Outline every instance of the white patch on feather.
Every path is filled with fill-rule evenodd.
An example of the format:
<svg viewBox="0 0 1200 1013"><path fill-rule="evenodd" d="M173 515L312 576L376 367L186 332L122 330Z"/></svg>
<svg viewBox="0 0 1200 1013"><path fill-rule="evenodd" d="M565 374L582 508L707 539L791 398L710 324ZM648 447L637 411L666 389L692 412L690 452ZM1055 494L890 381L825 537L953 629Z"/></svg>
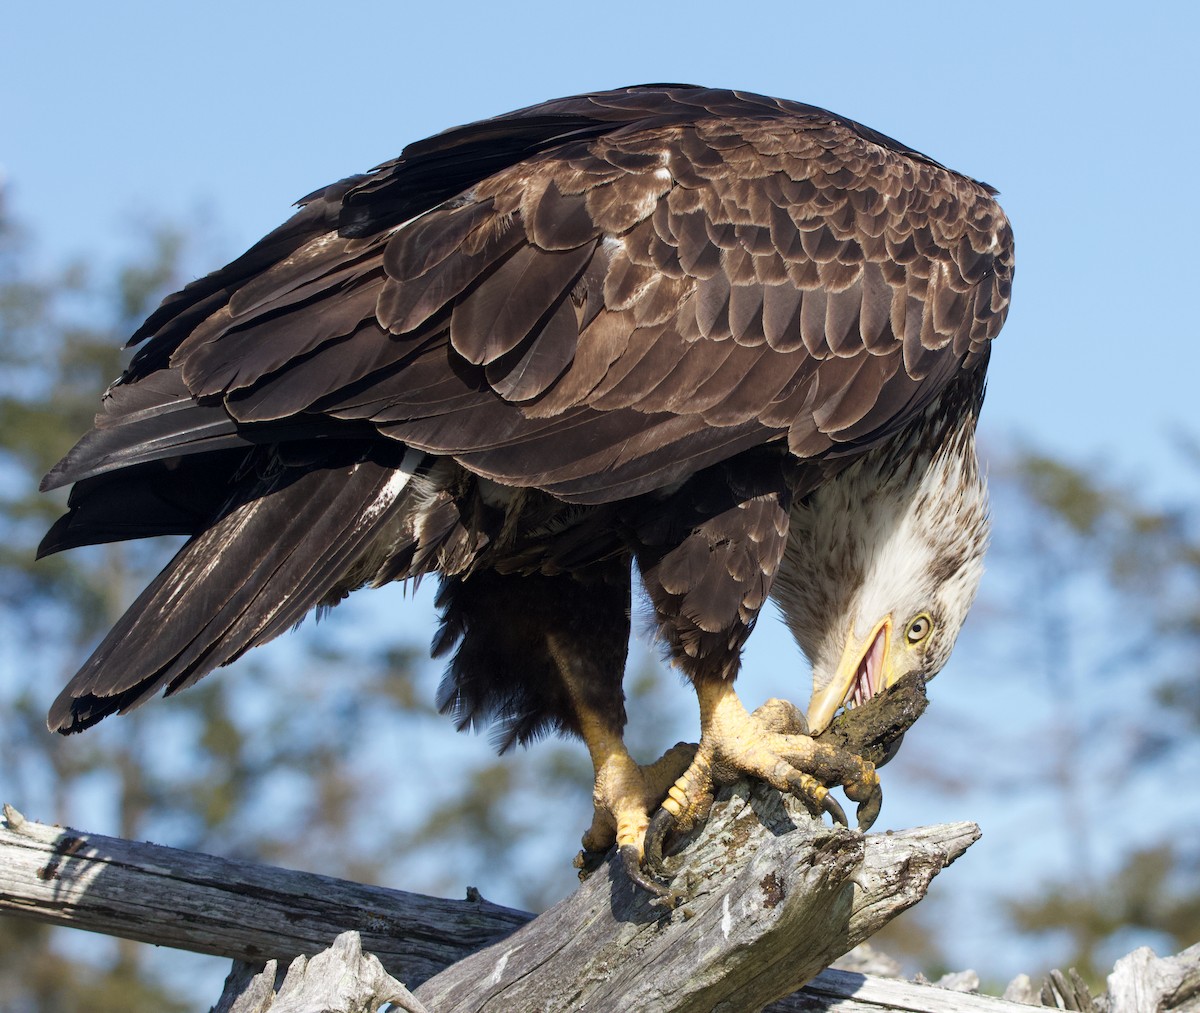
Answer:
<svg viewBox="0 0 1200 1013"><path fill-rule="evenodd" d="M367 506L362 515L362 524L370 524L382 513L392 506L412 479L425 455L423 452L408 448L400 466L394 471L380 491L374 502Z"/></svg>
<svg viewBox="0 0 1200 1013"><path fill-rule="evenodd" d="M438 465L418 475L428 456L424 452L408 448L400 465L391 475L373 502L366 507L360 519L360 525L369 525L382 513L392 508L401 496L406 496L406 503L379 530L370 543L341 576L334 590L331 604L350 591L367 583L378 587L382 582L380 576L398 549L411 543L415 528L423 511L442 486L431 481Z"/></svg>

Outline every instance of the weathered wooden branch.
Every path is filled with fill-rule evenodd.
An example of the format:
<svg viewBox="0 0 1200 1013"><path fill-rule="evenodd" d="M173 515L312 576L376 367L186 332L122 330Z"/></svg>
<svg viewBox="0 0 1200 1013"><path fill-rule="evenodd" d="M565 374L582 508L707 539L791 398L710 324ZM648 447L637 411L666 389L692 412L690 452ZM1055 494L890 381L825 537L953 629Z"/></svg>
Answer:
<svg viewBox="0 0 1200 1013"><path fill-rule="evenodd" d="M721 793L710 820L681 853L683 904L667 912L629 882L618 865L604 865L579 891L539 918L476 899L449 901L35 824L6 805L0 833L0 912L244 960L231 976L217 1013L295 1013L312 1008L363 1013L388 1001L413 1012L636 1009L653 1013L753 1010L809 981L803 990L770 1006L775 1013L822 1010L857 1013L907 1010L928 1013L999 1013L1028 1005L840 971L816 972L923 896L932 878L979 836L971 823L865 836L813 818L798 800L742 783ZM1146 1009L1188 1009L1200 985L1200 951L1161 961L1141 951L1119 964L1100 1007L1112 1013ZM849 747L877 761L924 706L923 686L897 687L886 708L861 708L831 730ZM1054 1004L1091 1006L1090 997L1061 1000L1070 981L1059 975ZM411 995L400 981L421 986Z"/></svg>
<svg viewBox="0 0 1200 1013"><path fill-rule="evenodd" d="M497 975L495 950L474 956L416 991L431 1010L520 1008L510 990L534 987L546 1008L553 980L565 993L580 988L611 996L614 981L643 971L644 1009L698 1009L722 989L738 999L732 1008L747 1009L787 992L922 895L932 877L976 838L972 824L866 836L811 820L798 804L762 787L750 792L744 785L728 791L686 856L695 879L693 895L673 913L656 908L612 866L605 866L572 896L540 918L526 935L508 938L507 972ZM525 924L532 916L480 901L447 901L35 824L6 808L6 825L0 828L0 911L150 942L257 962L319 952L345 929L357 929L387 972L411 987ZM540 984L512 979L536 959ZM476 1006L461 997L476 988Z"/></svg>
<svg viewBox="0 0 1200 1013"><path fill-rule="evenodd" d="M799 992L770 1006L769 1013L891 1013L1030 1013L1030 1006L991 996L943 989L936 986L829 969L824 971Z"/></svg>
<svg viewBox="0 0 1200 1013"><path fill-rule="evenodd" d="M332 946L311 958L297 956L290 964L283 980L277 984L278 961L270 960L258 974L250 965L239 962L227 980L222 998L209 1013L312 1013L317 1010L327 1013L375 1013L385 1003L393 1003L390 1009L399 1013L430 1013L401 983L390 977L374 955L363 953L359 933L349 930L338 937Z"/></svg>
<svg viewBox="0 0 1200 1013"><path fill-rule="evenodd" d="M724 791L710 820L683 854L685 903L671 913L653 905L649 896L631 884L617 866L605 866L579 891L501 947L462 959L526 923L531 916L479 902L444 901L32 824L10 809L0 836L0 910L166 945L261 962L317 953L347 928L360 931L364 948L379 957L382 968L409 984L425 982L421 997L440 1013L451 1009L578 1008L636 1008L648 1010L752 1009L789 992L924 894L932 877L974 841L978 830L968 824L868 837L813 819L800 802L761 786L753 790L743 784ZM923 687L915 686L841 720L837 729L851 747L880 760L887 741L907 727L923 706ZM296 964L295 973L304 978L312 966Z"/></svg>
<svg viewBox="0 0 1200 1013"><path fill-rule="evenodd" d="M349 932L340 937L327 954L331 956L311 990L303 993L306 1005L292 1007L296 982L317 963L298 956L287 973L293 988L274 985L278 964L272 960L260 974L250 965L239 964L227 980L225 994L211 1013L306 1013L320 1002L325 1013L374 1013L385 997L400 986L392 979L364 965L364 958L357 944L357 933ZM955 1013L1029 1013L1029 1006L991 997L840 970L825 970L801 991L768 1007L767 1013ZM415 1013L437 1013L409 994L396 1001L399 1009ZM342 991L331 997L325 980L334 977L343 983ZM288 1005L275 1005L288 999Z"/></svg>
<svg viewBox="0 0 1200 1013"><path fill-rule="evenodd" d="M31 822L6 805L0 832L0 912L156 944L252 962L318 954L346 929L359 930L365 950L376 955L390 973L412 986L467 955L511 933L534 916L483 901L453 901L357 884L339 879L112 838Z"/></svg>
<svg viewBox="0 0 1200 1013"><path fill-rule="evenodd" d="M568 898L508 938L460 962L417 989L418 998L437 1013L542 1009L631 1010L680 1013L754 1010L791 992L925 894L931 879L979 837L974 824L958 824L892 834L863 835L813 819L799 802L763 786L738 785L722 794L703 833L681 854L690 884L683 903L670 913L653 905L649 896L628 880L617 864L609 863Z"/></svg>
<svg viewBox="0 0 1200 1013"><path fill-rule="evenodd" d="M273 997L276 968L300 953L316 955L346 929L357 928L384 971L412 987L494 940L504 944L472 959L484 976L479 1005L489 1002L528 952L511 954L496 983L490 981L504 952L525 944L513 931L534 916L481 901L448 901L102 837L33 823L6 807L6 825L0 825L0 911L253 962L222 1011L256 1013L270 1000L272 1013L303 1007L295 995L331 977L328 965L310 959L294 965L289 993ZM627 974L636 962L660 974L659 986L676 1008L687 1009L709 985L684 981L684 968L705 942L719 943L723 951L711 957L710 976L731 960L734 974L753 977L755 950L765 957L799 920L801 931L809 922L765 905L785 880L777 869L761 872L762 850L750 856L761 864L738 865L736 853L720 877L732 879L730 892L713 891L707 880L675 914L651 913L658 921L618 921L613 913L637 899L616 872L600 872L581 888L580 896L609 889L610 909L589 900L594 920L574 923L557 907L527 930L535 941L562 931L561 945L607 921L627 944L617 949L616 973ZM1030 1008L1012 1002L842 971L824 971L796 994L772 1004L773 1013L923 1011L927 1013L993 1013ZM934 874L938 848L948 856L971 840L969 825L933 828L934 845L923 831L858 837L864 859L842 890L854 900L845 935L830 950L849 945L876 915L871 900L892 890L905 863L928 867L917 878ZM1200 946L1162 961L1141 950L1119 962L1099 1008L1118 1013L1194 1009L1200 990ZM770 800L731 792L711 821L713 836L704 835L693 845L720 863L722 851L749 850L755 838L741 836L761 814L772 821ZM840 839L857 836L830 826L801 828L808 867L791 867L803 885L845 871ZM364 984L363 1000L385 997L388 980L359 969L353 953L343 953L351 972L339 965L337 981L349 973ZM430 1013L448 1013L430 999L432 992L453 990L463 968L455 968L416 991ZM582 953L585 987L604 988L601 965ZM777 837L764 827L763 832L793 857L794 832ZM752 1008L753 987L727 1004L729 1009ZM659 936L684 932L673 953ZM729 897L729 940L724 939L725 898ZM268 954L280 962L257 974ZM598 999L583 1008L604 1009ZM828 897L828 881L816 889Z"/></svg>
<svg viewBox="0 0 1200 1013"><path fill-rule="evenodd" d="M1197 1013L1200 1009L1200 942L1172 957L1159 958L1147 947L1141 947L1118 961L1108 978L1107 1013L1156 1013L1160 1011L1177 1010L1181 1013Z"/></svg>

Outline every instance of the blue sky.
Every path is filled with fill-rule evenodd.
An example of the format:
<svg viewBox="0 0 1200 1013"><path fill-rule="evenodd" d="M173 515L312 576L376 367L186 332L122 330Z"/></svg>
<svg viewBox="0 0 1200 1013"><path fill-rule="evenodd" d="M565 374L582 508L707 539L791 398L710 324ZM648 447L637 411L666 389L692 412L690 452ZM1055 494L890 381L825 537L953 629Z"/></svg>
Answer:
<svg viewBox="0 0 1200 1013"><path fill-rule="evenodd" d="M1192 305L1196 292L1193 209L1200 156L1196 112L1200 8L1182 4L987 4L637 3L571 4L229 3L61 3L10 5L0 22L0 159L13 212L35 233L45 265L79 255L105 265L133 248L141 222L203 222L215 268L286 217L291 202L319 186L394 156L404 144L446 127L560 95L646 81L680 81L734 87L821 104L884 131L952 166L996 185L1015 228L1018 264L1012 313L995 351L981 436L995 448L1022 441L1098 466L1115 480L1146 483L1165 498L1196 497L1196 473L1180 469L1170 441L1175 430L1200 435L1196 390L1200 361ZM751 658L776 668L787 637L763 623Z"/></svg>

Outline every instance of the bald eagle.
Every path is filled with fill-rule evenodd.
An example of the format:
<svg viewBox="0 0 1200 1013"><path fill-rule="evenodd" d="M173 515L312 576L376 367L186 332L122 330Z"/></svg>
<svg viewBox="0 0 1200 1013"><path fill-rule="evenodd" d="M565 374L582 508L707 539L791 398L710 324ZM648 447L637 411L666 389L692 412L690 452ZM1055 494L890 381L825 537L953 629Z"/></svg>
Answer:
<svg viewBox="0 0 1200 1013"><path fill-rule="evenodd" d="M810 732L914 670L933 676L947 659L979 583L987 533L985 494L973 443L990 346L1007 313L1013 267L1012 230L989 188L876 131L817 107L745 93L679 85L649 85L554 100L414 142L397 159L309 194L291 219L233 262L167 298L130 339L140 349L105 395L95 426L43 480L46 490L72 483L68 512L50 529L39 551L162 534L188 535L185 545L117 623L52 706L50 728L67 734L186 686L360 587L437 574L440 621L433 652L450 658L438 703L461 727L495 724L502 749L551 730L581 736L593 760L595 817L583 840L591 853L617 845L631 875L650 890L664 890L642 863L651 818L686 827L704 816L715 783L747 773L836 809L827 788L839 783L870 820L880 800L872 765L814 742L794 721L744 709L733 688L742 649L762 609L773 597L813 669ZM648 596L658 636L699 697L700 744L641 767L625 750L623 689L635 564Z"/></svg>

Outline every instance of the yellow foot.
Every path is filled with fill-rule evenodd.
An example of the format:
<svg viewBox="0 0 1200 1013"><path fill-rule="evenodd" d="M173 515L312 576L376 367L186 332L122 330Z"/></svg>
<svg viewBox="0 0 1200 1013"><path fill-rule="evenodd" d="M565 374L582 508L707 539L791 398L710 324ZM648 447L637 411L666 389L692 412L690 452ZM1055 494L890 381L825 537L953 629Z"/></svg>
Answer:
<svg viewBox="0 0 1200 1013"><path fill-rule="evenodd" d="M632 880L656 896L671 899L670 889L648 875L643 868L644 848L651 812L657 809L667 792L692 762L696 748L695 744L678 743L652 764L642 766L635 763L622 746L609 751L598 764L593 795L594 813L592 824L582 837L583 849L574 862L583 878L601 862L605 853L615 844L627 873Z"/></svg>
<svg viewBox="0 0 1200 1013"><path fill-rule="evenodd" d="M752 714L747 713L729 683L705 682L697 687L701 708L702 737L691 764L673 784L649 828L645 846L648 866L661 874L667 874L662 857L662 844L669 831L685 832L706 819L712 806L714 787L729 784L749 775L803 798L845 826L846 818L840 806L829 794L829 786L842 784L848 798L859 803L857 815L860 830L867 830L880 811L882 795L873 763L833 746L818 743L809 736L802 712L784 701L771 700Z"/></svg>

